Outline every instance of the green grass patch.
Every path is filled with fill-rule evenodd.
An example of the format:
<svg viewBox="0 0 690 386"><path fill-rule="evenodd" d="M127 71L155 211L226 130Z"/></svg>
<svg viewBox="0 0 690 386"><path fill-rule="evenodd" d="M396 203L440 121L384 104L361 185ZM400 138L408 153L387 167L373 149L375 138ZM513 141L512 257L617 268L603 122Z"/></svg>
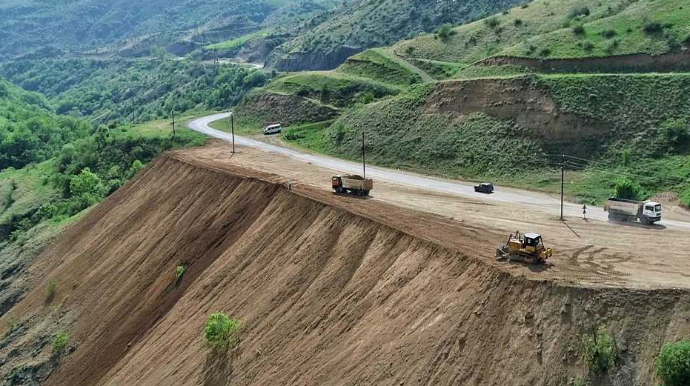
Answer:
<svg viewBox="0 0 690 386"><path fill-rule="evenodd" d="M334 120L322 122L302 125L290 128L283 132L282 137L285 141L298 147L312 151L327 154L332 153L330 141L325 131L333 124Z"/></svg>
<svg viewBox="0 0 690 386"><path fill-rule="evenodd" d="M249 42L254 39L262 37L267 36L269 32L265 30L261 30L232 39L218 43L206 46L205 48L209 50L231 50L238 49L242 47Z"/></svg>
<svg viewBox="0 0 690 386"><path fill-rule="evenodd" d="M379 49L371 49L351 57L343 64L336 71L371 79L390 84L397 85L409 85L422 82L421 77L413 71L392 60Z"/></svg>
<svg viewBox="0 0 690 386"><path fill-rule="evenodd" d="M264 89L274 92L289 94L319 100L322 104L346 107L358 103L368 103L386 96L394 95L400 92L400 87L383 83L375 80L338 72L303 72L278 78Z"/></svg>
<svg viewBox="0 0 690 386"><path fill-rule="evenodd" d="M443 80L453 78L462 70L463 70L469 66L467 64L461 63L447 62L423 59L409 59L409 62L424 71L436 80Z"/></svg>
<svg viewBox="0 0 690 386"><path fill-rule="evenodd" d="M52 351L54 355L60 355L66 350L69 343L69 334L62 332L58 332L55 336L53 340L52 347Z"/></svg>

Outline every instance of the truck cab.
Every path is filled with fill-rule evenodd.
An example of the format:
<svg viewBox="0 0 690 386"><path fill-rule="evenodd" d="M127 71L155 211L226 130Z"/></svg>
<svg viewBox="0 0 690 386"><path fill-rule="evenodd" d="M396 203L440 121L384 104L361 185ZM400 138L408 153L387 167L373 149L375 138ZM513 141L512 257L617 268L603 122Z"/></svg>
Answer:
<svg viewBox="0 0 690 386"><path fill-rule="evenodd" d="M646 222L651 223L657 222L661 220L661 204L657 202L649 201L644 203L642 211L642 215L646 220Z"/></svg>

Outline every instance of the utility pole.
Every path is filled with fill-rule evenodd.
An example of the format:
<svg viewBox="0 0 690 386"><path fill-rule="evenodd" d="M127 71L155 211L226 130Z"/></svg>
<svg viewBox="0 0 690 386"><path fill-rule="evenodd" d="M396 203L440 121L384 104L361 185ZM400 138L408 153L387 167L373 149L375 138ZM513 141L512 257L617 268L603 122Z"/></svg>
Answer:
<svg viewBox="0 0 690 386"><path fill-rule="evenodd" d="M177 136L176 135L175 122L175 118L174 109L171 110L172 118L172 123L173 137Z"/></svg>
<svg viewBox="0 0 690 386"><path fill-rule="evenodd" d="M366 179L366 164L365 145L365 134L363 130L362 133L362 152L363 172L363 178Z"/></svg>
<svg viewBox="0 0 690 386"><path fill-rule="evenodd" d="M232 141L232 154L235 154L235 142L234 123L234 115L232 112L230 116L231 122Z"/></svg>
<svg viewBox="0 0 690 386"><path fill-rule="evenodd" d="M565 160L565 156L563 153L561 161L561 210L560 221L565 221L564 218L564 172Z"/></svg>

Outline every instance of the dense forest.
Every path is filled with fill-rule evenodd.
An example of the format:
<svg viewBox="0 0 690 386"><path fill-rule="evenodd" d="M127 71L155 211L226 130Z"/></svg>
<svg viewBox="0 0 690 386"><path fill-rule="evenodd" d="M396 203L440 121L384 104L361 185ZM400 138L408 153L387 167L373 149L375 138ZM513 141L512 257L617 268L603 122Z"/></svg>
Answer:
<svg viewBox="0 0 690 386"><path fill-rule="evenodd" d="M10 167L20 168L30 163L46 161L61 150L64 145L87 135L90 127L88 123L81 120L66 116L57 116L53 114L45 98L38 94L24 91L5 81L0 80L0 170Z"/></svg>
<svg viewBox="0 0 690 386"><path fill-rule="evenodd" d="M84 59L17 61L0 66L0 73L12 82L27 90L39 92L45 95L58 114L86 117L95 122L104 123L143 122L170 116L172 111L183 112L194 108L221 109L237 104L248 90L265 84L268 79L264 72L233 65L208 64L185 60L171 60L164 56L150 60L88 60Z"/></svg>

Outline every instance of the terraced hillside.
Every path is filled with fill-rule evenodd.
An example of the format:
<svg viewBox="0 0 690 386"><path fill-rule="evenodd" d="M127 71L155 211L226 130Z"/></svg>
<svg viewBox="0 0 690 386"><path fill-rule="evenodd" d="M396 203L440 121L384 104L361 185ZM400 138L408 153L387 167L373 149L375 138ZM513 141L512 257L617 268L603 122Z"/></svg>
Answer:
<svg viewBox="0 0 690 386"><path fill-rule="evenodd" d="M491 179L536 189L556 190L556 168L562 160L552 155L564 153L576 158L567 164L575 182L567 190L587 202L598 201L612 194L615 185L610 172L634 184L640 197L668 191L680 194L683 202L690 206L688 155L690 148L690 111L684 97L690 90L685 66L690 62L686 36L690 31L690 18L684 16L688 8L675 0L637 1L624 0L605 3L597 2L535 1L476 22L401 42L389 48L372 49L352 57L335 71L318 74L323 78L344 77L397 87L398 92L365 99L351 98L322 119L295 119L286 121L294 126L283 138L295 145L348 158L358 158L360 132L368 133L371 160L379 164L472 179ZM280 87L284 100L304 99L318 105L326 102L319 94L304 89ZM296 73L287 77L292 82L317 85L307 74ZM616 42L616 50L584 49L588 42L599 48L606 42ZM532 44L549 50L543 55L521 49ZM237 110L246 120L252 103L251 99ZM276 91L271 86L255 93L255 97ZM281 113L271 115L272 120L281 121ZM254 120L252 128L257 129L263 120ZM525 168L543 170L538 176ZM262 113L270 116L270 105Z"/></svg>

